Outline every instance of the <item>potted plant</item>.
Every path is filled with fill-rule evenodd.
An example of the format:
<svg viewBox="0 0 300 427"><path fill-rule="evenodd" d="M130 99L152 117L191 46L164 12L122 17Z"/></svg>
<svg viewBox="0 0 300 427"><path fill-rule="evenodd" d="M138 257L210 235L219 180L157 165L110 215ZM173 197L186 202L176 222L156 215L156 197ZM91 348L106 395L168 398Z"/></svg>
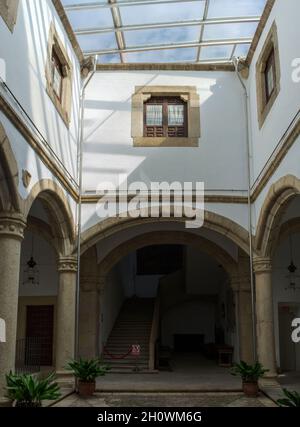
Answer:
<svg viewBox="0 0 300 427"><path fill-rule="evenodd" d="M6 376L6 381L7 397L14 402L14 407L42 407L42 400L55 400L60 397L59 386L54 380L55 378L55 373L51 373L45 379L40 379L36 376L27 374L23 374L19 375L11 372Z"/></svg>
<svg viewBox="0 0 300 427"><path fill-rule="evenodd" d="M284 388L283 391L285 397L282 398L277 400L278 405L284 407L300 407L300 394L296 391L288 391L288 390Z"/></svg>
<svg viewBox="0 0 300 427"><path fill-rule="evenodd" d="M93 395L95 391L96 385L96 381L95 381L98 376L104 376L109 369L107 365L102 364L99 359L95 359L85 360L81 358L78 360L73 360L68 363L67 369L72 371L77 380L77 384L78 392L80 396L85 397Z"/></svg>
<svg viewBox="0 0 300 427"><path fill-rule="evenodd" d="M243 386L243 391L247 397L257 397L259 389L258 386L258 379L264 376L268 369L264 369L262 365L258 362L252 365L250 365L243 361L239 363L234 365L234 366L231 370L231 374L236 376L238 375L242 378Z"/></svg>

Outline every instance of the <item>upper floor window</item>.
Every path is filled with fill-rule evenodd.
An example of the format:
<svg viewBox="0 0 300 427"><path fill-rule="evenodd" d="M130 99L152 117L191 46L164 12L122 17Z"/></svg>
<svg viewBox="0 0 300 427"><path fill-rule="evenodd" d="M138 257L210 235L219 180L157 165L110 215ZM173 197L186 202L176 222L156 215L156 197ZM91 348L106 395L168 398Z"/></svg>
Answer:
<svg viewBox="0 0 300 427"><path fill-rule="evenodd" d="M156 97L154 96L144 103L144 137L187 137L187 104L178 97Z"/></svg>
<svg viewBox="0 0 300 427"><path fill-rule="evenodd" d="M60 101L62 100L62 96L63 76L63 67L54 49L53 48L52 55L52 64L51 62L52 69L52 84L53 90L55 94L59 100Z"/></svg>
<svg viewBox="0 0 300 427"><path fill-rule="evenodd" d="M264 74L265 74L265 91L266 101L267 103L270 99L275 89L276 74L275 63L275 58L274 49L272 49L266 61L266 66Z"/></svg>
<svg viewBox="0 0 300 427"><path fill-rule="evenodd" d="M48 94L65 124L69 126L71 113L72 97L72 79L73 69L72 64L55 28L54 24L51 24L48 45L48 54L46 66L46 89Z"/></svg>
<svg viewBox="0 0 300 427"><path fill-rule="evenodd" d="M278 95L280 88L280 69L279 52L277 35L276 24L274 22L264 44L256 65L256 74L257 96L257 104L259 128L261 128Z"/></svg>

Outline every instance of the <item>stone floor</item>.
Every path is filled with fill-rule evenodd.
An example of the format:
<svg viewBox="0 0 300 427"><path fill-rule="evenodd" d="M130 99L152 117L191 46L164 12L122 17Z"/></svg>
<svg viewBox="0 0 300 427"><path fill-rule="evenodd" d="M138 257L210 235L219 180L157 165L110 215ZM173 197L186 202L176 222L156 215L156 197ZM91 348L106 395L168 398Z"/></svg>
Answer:
<svg viewBox="0 0 300 427"><path fill-rule="evenodd" d="M54 407L96 407L100 408L111 407L277 407L272 401L263 395L261 395L257 398L247 398L241 393L226 392L212 393L196 393L96 393L92 398L80 398L76 393L57 403Z"/></svg>
<svg viewBox="0 0 300 427"><path fill-rule="evenodd" d="M104 377L100 377L97 381L97 391L106 392L134 392L138 391L143 392L149 392L153 391L157 392L200 391L233 391L237 392L241 391L241 383L240 379L231 375L228 368L220 367L213 361L209 360L198 354L191 353L189 354L179 354L175 355L171 363L172 371L161 371L157 373L137 373L125 374L109 373Z"/></svg>

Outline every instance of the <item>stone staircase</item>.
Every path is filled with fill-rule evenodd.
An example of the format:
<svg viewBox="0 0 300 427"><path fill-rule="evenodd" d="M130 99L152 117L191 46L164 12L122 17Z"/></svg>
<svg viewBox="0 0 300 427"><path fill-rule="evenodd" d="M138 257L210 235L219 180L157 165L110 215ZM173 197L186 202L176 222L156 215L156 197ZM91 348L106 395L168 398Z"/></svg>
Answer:
<svg viewBox="0 0 300 427"><path fill-rule="evenodd" d="M116 320L115 324L107 341L103 355L104 361L111 366L110 373L130 373L136 371L147 371L149 368L149 342L151 331L153 317L154 303L154 299L148 298L140 298L134 297L125 301ZM124 358L114 358L111 356L119 357L127 353L135 343L140 345L141 350L139 358L130 354Z"/></svg>

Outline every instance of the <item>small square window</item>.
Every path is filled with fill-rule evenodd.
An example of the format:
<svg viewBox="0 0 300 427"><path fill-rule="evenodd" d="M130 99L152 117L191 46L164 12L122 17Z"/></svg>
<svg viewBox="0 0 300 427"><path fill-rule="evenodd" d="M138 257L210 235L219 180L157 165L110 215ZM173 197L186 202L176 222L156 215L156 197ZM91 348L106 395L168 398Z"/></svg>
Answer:
<svg viewBox="0 0 300 427"><path fill-rule="evenodd" d="M163 98L152 96L145 104L144 137L168 137L172 138L179 137L187 137L187 104L179 97L168 97Z"/></svg>
<svg viewBox="0 0 300 427"><path fill-rule="evenodd" d="M65 124L69 127L71 113L72 97L72 79L73 69L72 64L68 56L65 48L63 44L60 40L55 28L54 24L51 24L48 43L48 53L46 67L46 89L48 94Z"/></svg>
<svg viewBox="0 0 300 427"><path fill-rule="evenodd" d="M270 54L266 62L266 66L264 74L265 74L265 89L266 103L269 101L275 89L276 79L275 58L274 53L274 49L272 49Z"/></svg>
<svg viewBox="0 0 300 427"><path fill-rule="evenodd" d="M51 62L52 70L51 76L52 78L52 87L55 94L61 103L62 97L63 76L63 67L54 49L53 48L52 57L52 64Z"/></svg>
<svg viewBox="0 0 300 427"><path fill-rule="evenodd" d="M280 90L280 70L279 51L276 24L274 22L264 44L256 65L257 104L259 129L263 126L264 122L274 103Z"/></svg>

